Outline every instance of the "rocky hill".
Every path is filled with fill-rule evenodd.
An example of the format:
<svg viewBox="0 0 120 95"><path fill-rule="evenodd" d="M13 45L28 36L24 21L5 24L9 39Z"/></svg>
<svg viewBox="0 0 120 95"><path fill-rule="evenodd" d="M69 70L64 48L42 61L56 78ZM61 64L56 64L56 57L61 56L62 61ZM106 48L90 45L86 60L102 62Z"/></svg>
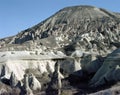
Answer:
<svg viewBox="0 0 120 95"><path fill-rule="evenodd" d="M27 29L12 37L7 38L3 39L0 40L1 44L1 46L4 44L21 44L26 42L27 41L33 41L40 40L44 38L48 38L51 37L53 38L49 39L49 44L50 42L52 43L53 41L55 46L60 48L66 46L70 44L75 44L79 45L79 47L86 49L89 47L90 48L94 47L94 45L98 47L100 47L98 44L100 41L103 46L111 47L110 46L110 44L119 42L120 38L119 37L119 21L120 15L116 13L110 12L106 10L97 8L90 6L76 6L72 7L68 7L61 10L49 18L42 22L32 27ZM82 45L83 43L87 43L82 47ZM49 45L45 47L50 47L50 45Z"/></svg>
<svg viewBox="0 0 120 95"><path fill-rule="evenodd" d="M21 95L27 94L28 95L43 93L45 91L49 92L48 95L53 95L52 91L60 95L62 88L62 92L69 91L70 89L75 89L75 92L76 93L92 93L97 90L91 91L92 87L98 87L101 85L107 85L111 82L119 82L119 68L120 62L119 64L120 58L119 54L120 42L120 14L118 13L111 12L101 8L97 8L92 6L75 6L71 7L67 7L59 11L52 16L38 24L21 32L14 36L5 38L0 40L0 78L1 84L8 88L9 86L11 90L20 90ZM6 93L7 89L3 87L0 93L4 92ZM69 93L74 94L73 91ZM87 92L86 89L90 89Z"/></svg>

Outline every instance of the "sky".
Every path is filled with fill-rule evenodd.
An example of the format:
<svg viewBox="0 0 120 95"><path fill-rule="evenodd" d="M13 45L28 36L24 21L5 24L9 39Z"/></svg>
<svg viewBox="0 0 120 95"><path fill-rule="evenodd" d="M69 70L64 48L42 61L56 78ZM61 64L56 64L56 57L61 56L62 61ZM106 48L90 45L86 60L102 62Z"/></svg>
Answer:
<svg viewBox="0 0 120 95"><path fill-rule="evenodd" d="M99 8L104 8L111 11L115 12L119 12L120 14L120 0L0 0L0 38L2 38L15 35L23 30L24 30L33 26L39 23L52 15L61 9L65 7L79 5L90 5L95 6Z"/></svg>

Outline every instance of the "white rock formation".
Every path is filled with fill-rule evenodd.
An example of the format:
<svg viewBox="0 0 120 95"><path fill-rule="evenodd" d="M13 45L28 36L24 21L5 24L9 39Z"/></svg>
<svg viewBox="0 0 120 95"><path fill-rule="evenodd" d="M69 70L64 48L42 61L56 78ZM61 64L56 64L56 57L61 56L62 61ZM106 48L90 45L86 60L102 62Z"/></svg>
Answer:
<svg viewBox="0 0 120 95"><path fill-rule="evenodd" d="M29 52L21 51L15 51L15 54L11 54L11 52L0 52L0 69L1 67L0 71L1 69L0 73L1 77L6 77L4 78L10 79L10 76L12 72L14 73L18 81L19 80L23 79L23 77L24 73L25 75L25 70L30 69L35 69L39 70L40 74L45 73L43 72L48 72L47 67L49 64L49 71L50 69L52 73L54 71L54 67L55 61L52 61L51 58L48 58L48 60L43 60L45 59L43 58L47 59L45 58L48 57L43 55L43 56L30 55Z"/></svg>
<svg viewBox="0 0 120 95"><path fill-rule="evenodd" d="M52 73L50 72L54 72L54 66L56 61L53 61L52 58L56 59L61 64L61 68L66 72L69 74L73 73L73 72L81 69L80 58L79 58L80 56L79 55L76 59L72 58L65 58L66 56L62 53L57 51L56 53L51 52L49 53L44 53L44 55L39 54L38 56L38 54L36 55L34 51L12 51L12 54L11 51L7 51L5 52L0 52L0 64L1 72L0 70L1 77L6 77L4 78L10 79L10 78L12 71L15 75L17 80L19 80L23 79L23 75L24 75L26 70L29 69L34 69L39 71L40 73L41 74L45 72ZM58 60L62 58L66 60ZM72 57L75 57L73 53ZM81 53L79 52L81 51L77 52L77 53Z"/></svg>

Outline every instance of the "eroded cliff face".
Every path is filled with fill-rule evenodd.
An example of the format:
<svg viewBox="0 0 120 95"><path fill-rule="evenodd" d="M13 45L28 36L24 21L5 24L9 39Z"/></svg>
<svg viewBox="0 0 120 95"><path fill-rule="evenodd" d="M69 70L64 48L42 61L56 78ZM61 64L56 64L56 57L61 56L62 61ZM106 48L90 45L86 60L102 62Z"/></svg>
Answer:
<svg viewBox="0 0 120 95"><path fill-rule="evenodd" d="M37 92L42 92L39 90L46 90L49 83L52 83L51 78L54 78L54 73L58 75L55 81L59 80L62 85L66 79L74 81L79 81L83 78L87 79L86 83L93 87L99 86L105 84L110 81L119 81L119 63L120 33L120 15L117 13L107 11L107 10L90 6L75 6L73 7L68 7L61 10L49 18L42 22L36 25L21 32L14 36L2 39L0 39L0 78L1 82L6 84L14 88L18 87L22 91L22 95L26 94L31 95L35 94ZM61 67L57 69L59 73L55 73L55 69L56 69L55 65L56 61ZM58 78L62 76L62 81ZM61 89L65 88L61 86L60 89ZM112 51L116 50L115 52ZM112 54L109 53L113 52ZM55 89L58 90L59 92L59 89ZM54 84L57 85L59 84Z"/></svg>

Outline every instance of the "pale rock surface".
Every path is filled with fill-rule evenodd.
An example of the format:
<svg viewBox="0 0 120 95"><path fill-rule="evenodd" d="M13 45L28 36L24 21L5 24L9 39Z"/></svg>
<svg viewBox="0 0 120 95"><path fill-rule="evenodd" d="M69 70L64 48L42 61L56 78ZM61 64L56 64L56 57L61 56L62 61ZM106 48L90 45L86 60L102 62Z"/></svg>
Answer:
<svg viewBox="0 0 120 95"><path fill-rule="evenodd" d="M48 58L48 60L44 60L44 57L46 56L34 56L34 55L32 56L28 53L30 52L25 52L23 51L19 52L15 51L15 54L10 54L10 52L1 52L0 55L1 55L0 60L0 66L1 70L0 73L1 77L3 77L9 79L12 72L14 73L18 81L19 80L23 79L23 77L24 73L25 75L25 70L30 69L35 69L39 70L39 71L41 74L45 72L48 72L47 67L49 64L49 69L52 73L54 71L54 67L55 61L52 61L52 60ZM42 59L43 57L43 61ZM6 56L3 56L4 55Z"/></svg>
<svg viewBox="0 0 120 95"><path fill-rule="evenodd" d="M29 69L34 69L39 71L40 73L41 74L45 72L52 73L50 72L54 72L54 66L56 61L53 61L52 58L56 58L56 60L58 60L60 62L61 66L62 69L69 74L73 73L73 72L81 69L80 60L79 55L78 58L74 59L75 58L63 58L66 56L60 52L55 53L57 54L51 53L44 53L44 55L38 55L34 54L34 50L33 53L32 52L26 51L13 51L11 55L11 51L7 51L9 52L0 52L1 57L0 58L1 77L3 77L9 79L10 79L10 78L12 71L15 75L17 80L19 80L23 79L23 75L24 75L26 70ZM61 61L60 61L62 57L62 59L65 59ZM79 53L78 51L77 53ZM31 56L31 52L32 54Z"/></svg>

